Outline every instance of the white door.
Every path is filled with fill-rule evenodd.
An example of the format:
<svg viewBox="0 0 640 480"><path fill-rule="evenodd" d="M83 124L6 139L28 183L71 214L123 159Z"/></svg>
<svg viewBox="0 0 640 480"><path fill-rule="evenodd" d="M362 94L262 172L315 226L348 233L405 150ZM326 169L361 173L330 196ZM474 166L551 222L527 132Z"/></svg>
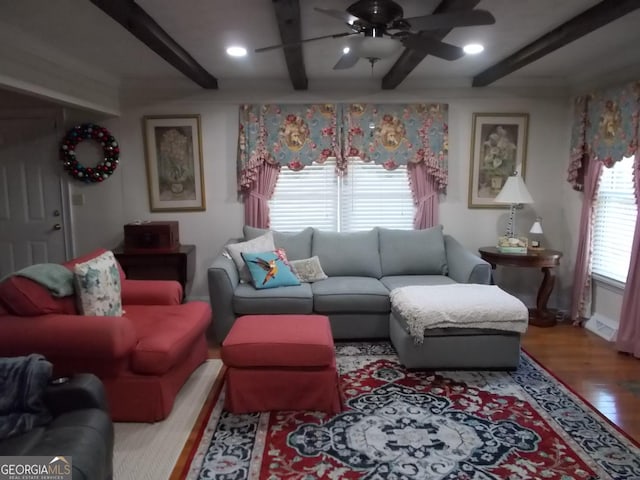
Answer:
<svg viewBox="0 0 640 480"><path fill-rule="evenodd" d="M60 175L62 170L61 163L57 160L58 136L55 113L39 114L20 113L12 114L0 110L0 278L12 272L36 263L61 262L65 260L65 244Z"/></svg>

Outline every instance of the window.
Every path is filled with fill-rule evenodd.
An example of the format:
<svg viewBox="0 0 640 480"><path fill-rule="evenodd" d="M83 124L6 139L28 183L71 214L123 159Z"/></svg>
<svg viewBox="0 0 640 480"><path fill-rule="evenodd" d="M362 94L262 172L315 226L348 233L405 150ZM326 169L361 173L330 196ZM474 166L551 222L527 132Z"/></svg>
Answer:
<svg viewBox="0 0 640 480"><path fill-rule="evenodd" d="M287 168L281 170L273 197L269 203L270 207L271 229L283 231L298 231L308 226L330 231L349 231L366 230L376 226L400 229L413 229L414 205L409 185L406 165L391 171L384 170L380 165L372 164L354 158L349 161L347 176L338 177L335 172L335 161L328 161L321 165L310 165L299 171L293 171Z"/></svg>
<svg viewBox="0 0 640 480"><path fill-rule="evenodd" d="M592 264L592 273L619 282L625 283L627 278L635 226L637 208L635 201L633 181L633 171L634 157L628 157L618 162L611 168L603 167L598 188L595 207Z"/></svg>

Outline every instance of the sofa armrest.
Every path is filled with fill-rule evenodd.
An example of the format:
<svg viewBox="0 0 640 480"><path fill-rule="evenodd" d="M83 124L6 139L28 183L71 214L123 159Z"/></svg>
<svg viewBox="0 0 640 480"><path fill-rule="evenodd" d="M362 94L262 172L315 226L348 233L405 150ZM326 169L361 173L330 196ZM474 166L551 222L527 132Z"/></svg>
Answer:
<svg viewBox="0 0 640 480"><path fill-rule="evenodd" d="M176 305L182 303L183 293L182 287L179 282L172 280L137 280L125 279L122 283L122 291L121 296L123 305Z"/></svg>
<svg viewBox="0 0 640 480"><path fill-rule="evenodd" d="M127 316L117 317L48 314L39 316L27 317L8 315L0 316L0 355L9 356L23 355L37 352L45 356L100 359L104 360L121 359L128 355L137 342L136 332Z"/></svg>
<svg viewBox="0 0 640 480"><path fill-rule="evenodd" d="M239 284L239 274L233 260L220 253L214 260L207 272L210 301L213 313L213 329L216 340L222 343L236 318L232 305L234 291Z"/></svg>
<svg viewBox="0 0 640 480"><path fill-rule="evenodd" d="M481 259L479 256L475 255L456 240L449 235L445 235L445 246L447 258L448 270L448 276L459 283L491 284L491 267L489 263Z"/></svg>
<svg viewBox="0 0 640 480"><path fill-rule="evenodd" d="M108 407L106 395L103 384L96 375L86 373L74 375L68 378L64 377L53 380L51 384L44 393L44 402L55 417L63 413L79 409L92 408L108 411Z"/></svg>

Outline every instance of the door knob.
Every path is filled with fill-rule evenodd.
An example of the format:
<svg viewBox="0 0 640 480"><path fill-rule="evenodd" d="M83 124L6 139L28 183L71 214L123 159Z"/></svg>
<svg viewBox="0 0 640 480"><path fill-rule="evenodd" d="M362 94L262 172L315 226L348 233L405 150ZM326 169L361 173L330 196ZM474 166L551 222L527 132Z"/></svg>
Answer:
<svg viewBox="0 0 640 480"><path fill-rule="evenodd" d="M61 224L57 223L53 225L53 230L61 230L62 228Z"/></svg>

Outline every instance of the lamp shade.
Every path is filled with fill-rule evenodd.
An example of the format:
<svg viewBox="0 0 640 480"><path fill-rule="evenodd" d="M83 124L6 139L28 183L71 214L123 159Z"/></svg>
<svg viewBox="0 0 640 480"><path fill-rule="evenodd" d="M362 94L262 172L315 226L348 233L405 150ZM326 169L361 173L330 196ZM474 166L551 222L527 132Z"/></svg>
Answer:
<svg viewBox="0 0 640 480"><path fill-rule="evenodd" d="M382 59L393 55L402 48L402 44L397 40L392 38L386 37L360 36L356 36L349 39L348 43L351 50L360 58L371 58Z"/></svg>
<svg viewBox="0 0 640 480"><path fill-rule="evenodd" d="M513 175L508 178L501 190L494 200L495 203L514 204L529 204L534 202L521 176L519 175Z"/></svg>
<svg viewBox="0 0 640 480"><path fill-rule="evenodd" d="M539 218L538 217L530 229L529 233L536 234L543 234L543 230L540 223L541 219Z"/></svg>

